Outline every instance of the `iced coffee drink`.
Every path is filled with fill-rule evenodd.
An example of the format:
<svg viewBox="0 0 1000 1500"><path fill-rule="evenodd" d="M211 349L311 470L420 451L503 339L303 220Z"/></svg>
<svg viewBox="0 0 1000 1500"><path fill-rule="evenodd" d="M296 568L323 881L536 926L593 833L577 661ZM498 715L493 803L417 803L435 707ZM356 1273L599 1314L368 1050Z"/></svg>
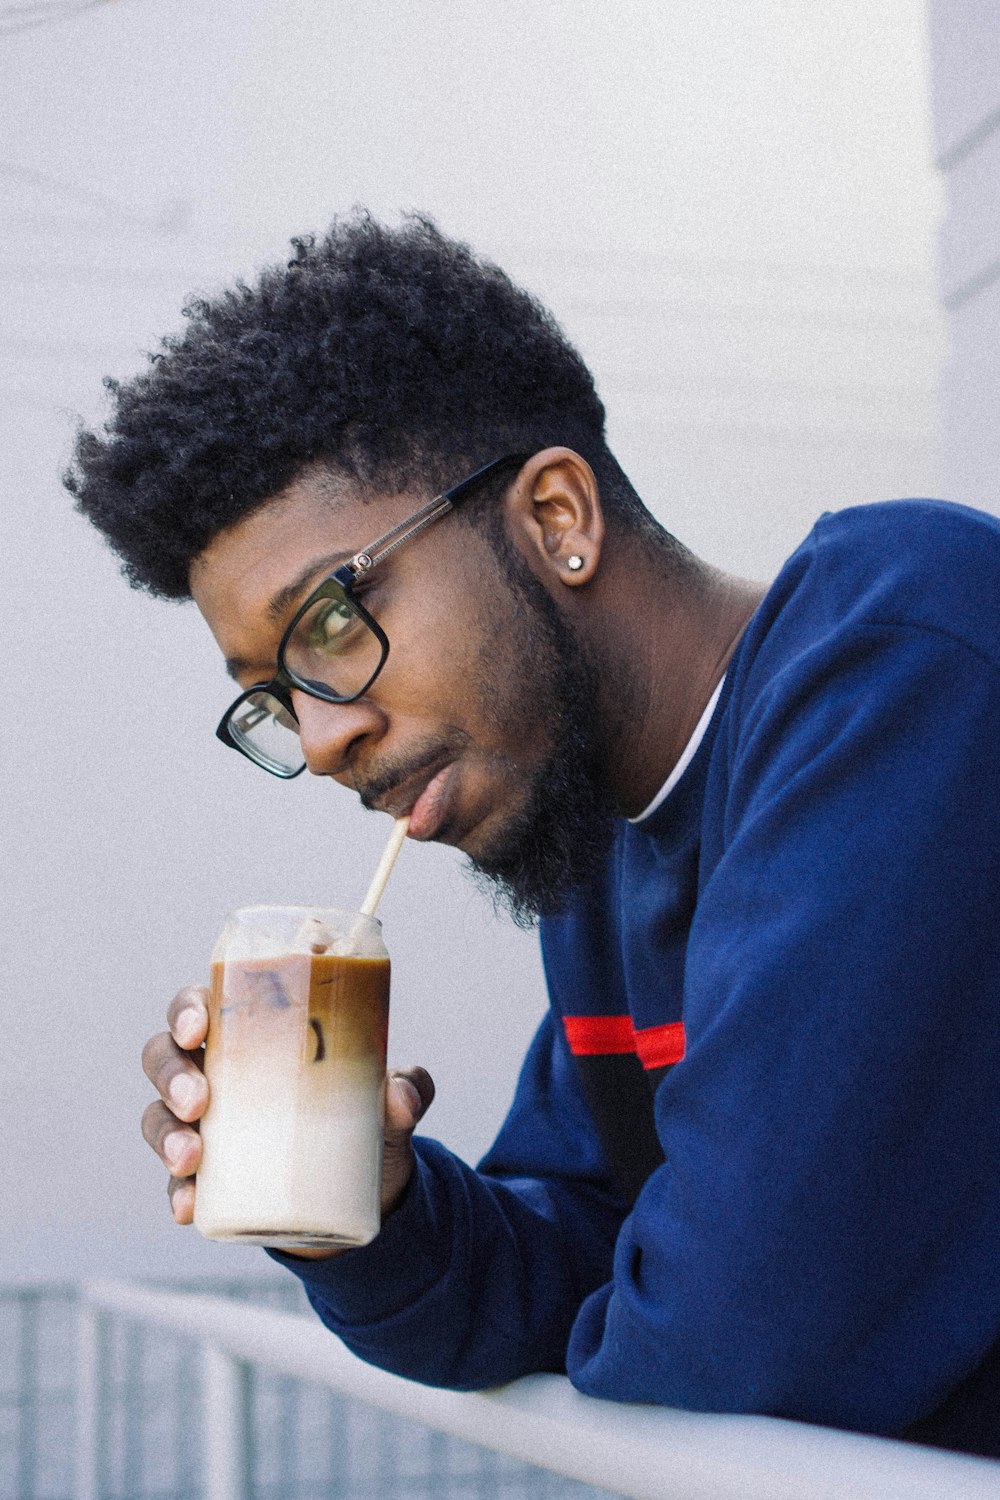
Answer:
<svg viewBox="0 0 1000 1500"><path fill-rule="evenodd" d="M228 921L213 956L205 1066L211 1101L202 1122L203 1155L197 1178L195 1224L206 1237L288 1249L362 1245L379 1231L383 1121L390 967L377 919L354 912L296 907L252 907L235 912Z"/></svg>

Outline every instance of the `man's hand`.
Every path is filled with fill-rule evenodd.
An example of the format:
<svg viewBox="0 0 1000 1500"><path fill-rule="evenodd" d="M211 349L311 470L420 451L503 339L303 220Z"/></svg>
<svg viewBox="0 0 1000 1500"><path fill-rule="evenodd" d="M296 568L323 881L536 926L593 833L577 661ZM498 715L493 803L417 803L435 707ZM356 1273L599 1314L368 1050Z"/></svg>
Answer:
<svg viewBox="0 0 1000 1500"><path fill-rule="evenodd" d="M202 1154L197 1122L207 1109L209 1090L201 1068L201 1051L208 1028L207 989L192 986L181 990L170 1003L167 1016L169 1031L153 1036L143 1049L142 1066L161 1098L147 1107L142 1118L142 1135L169 1169L168 1197L177 1224L191 1224L194 1215L195 1175Z"/></svg>
<svg viewBox="0 0 1000 1500"><path fill-rule="evenodd" d="M142 1134L169 1170L168 1194L174 1219L179 1225L194 1222L195 1178L201 1155L201 1142L197 1124L208 1106L209 1090L200 1063L208 1026L207 989L193 986L181 990L168 1007L168 1032L156 1034L145 1046L142 1056L143 1069L161 1097L146 1108L142 1118ZM434 1098L434 1082L423 1068L392 1069L387 1085L382 1190L382 1216L387 1216L402 1198L413 1171L412 1133ZM297 1251L308 1258L323 1258L341 1251Z"/></svg>

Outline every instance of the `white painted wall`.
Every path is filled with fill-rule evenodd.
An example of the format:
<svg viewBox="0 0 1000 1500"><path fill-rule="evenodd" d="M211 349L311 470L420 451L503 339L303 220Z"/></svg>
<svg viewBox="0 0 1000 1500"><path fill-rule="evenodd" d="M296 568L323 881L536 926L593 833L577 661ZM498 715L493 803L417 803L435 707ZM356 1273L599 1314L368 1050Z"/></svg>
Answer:
<svg viewBox="0 0 1000 1500"><path fill-rule="evenodd" d="M70 1272L111 1244L124 1271L151 1253L176 1272L259 1260L166 1233L161 1175L137 1133L148 1091L136 1058L178 984L200 976L225 910L243 900L358 898L389 827L325 784L275 783L218 746L212 734L228 685L196 613L131 594L58 485L77 415L94 420L104 373L128 374L178 318L182 300L284 253L286 240L362 200L383 216L419 206L499 260L548 300L595 367L619 456L663 521L712 561L766 578L825 507L940 488L936 394L941 342L931 266L938 193L930 155L922 4L766 0L507 3L504 7L448 0L295 1L121 0L59 24L10 34L0 7L0 423L0 595L7 645L3 723L3 1021L0 1036L0 1105L5 1141L0 1272L36 1263ZM428 1128L471 1158L491 1139L544 998L533 939L496 920L446 850L408 848L383 905L395 963L393 1056L429 1065L440 1087Z"/></svg>
<svg viewBox="0 0 1000 1500"><path fill-rule="evenodd" d="M931 0L930 12L935 150L945 184L946 213L941 226L939 249L940 292L947 317L948 355L942 378L943 459L949 494L1000 514L1000 186L1000 10L989 0Z"/></svg>

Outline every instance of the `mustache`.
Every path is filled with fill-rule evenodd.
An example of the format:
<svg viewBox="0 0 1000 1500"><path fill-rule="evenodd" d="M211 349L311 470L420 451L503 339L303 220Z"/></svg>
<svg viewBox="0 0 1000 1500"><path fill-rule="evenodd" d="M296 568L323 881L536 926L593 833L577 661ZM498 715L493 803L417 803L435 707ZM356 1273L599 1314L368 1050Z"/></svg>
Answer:
<svg viewBox="0 0 1000 1500"><path fill-rule="evenodd" d="M362 805L368 810L377 810L377 803L396 788L432 769L436 770L447 761L454 758L465 746L469 738L468 734L457 730L452 731L448 739L427 740L420 744L404 758L377 764L367 769L365 775L355 775L354 785Z"/></svg>

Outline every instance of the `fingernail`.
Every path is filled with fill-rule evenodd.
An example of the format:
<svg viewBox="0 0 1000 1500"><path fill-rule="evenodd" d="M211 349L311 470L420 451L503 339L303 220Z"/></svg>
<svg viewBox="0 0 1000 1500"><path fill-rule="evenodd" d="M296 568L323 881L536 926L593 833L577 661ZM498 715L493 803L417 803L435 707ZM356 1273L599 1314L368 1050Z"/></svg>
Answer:
<svg viewBox="0 0 1000 1500"><path fill-rule="evenodd" d="M402 1093L410 1113L414 1116L419 1115L422 1107L422 1099L414 1084L409 1079L396 1076L393 1080L396 1086Z"/></svg>
<svg viewBox="0 0 1000 1500"><path fill-rule="evenodd" d="M163 1142L163 1151L166 1158L171 1167L178 1166L186 1150L187 1140L186 1133L175 1129L167 1135Z"/></svg>
<svg viewBox="0 0 1000 1500"><path fill-rule="evenodd" d="M200 1097L200 1090L198 1082L187 1074L178 1074L172 1081L169 1087L170 1098L174 1105L181 1110L187 1112L196 1107Z"/></svg>
<svg viewBox="0 0 1000 1500"><path fill-rule="evenodd" d="M172 1212L175 1220L178 1224L185 1224L190 1223L193 1217L194 1201L193 1185L185 1183L177 1188L174 1192L171 1201Z"/></svg>
<svg viewBox="0 0 1000 1500"><path fill-rule="evenodd" d="M201 1016L196 1009L189 1007L181 1011L175 1023L175 1031L178 1040L182 1041L186 1037L193 1041L200 1031L202 1022Z"/></svg>

